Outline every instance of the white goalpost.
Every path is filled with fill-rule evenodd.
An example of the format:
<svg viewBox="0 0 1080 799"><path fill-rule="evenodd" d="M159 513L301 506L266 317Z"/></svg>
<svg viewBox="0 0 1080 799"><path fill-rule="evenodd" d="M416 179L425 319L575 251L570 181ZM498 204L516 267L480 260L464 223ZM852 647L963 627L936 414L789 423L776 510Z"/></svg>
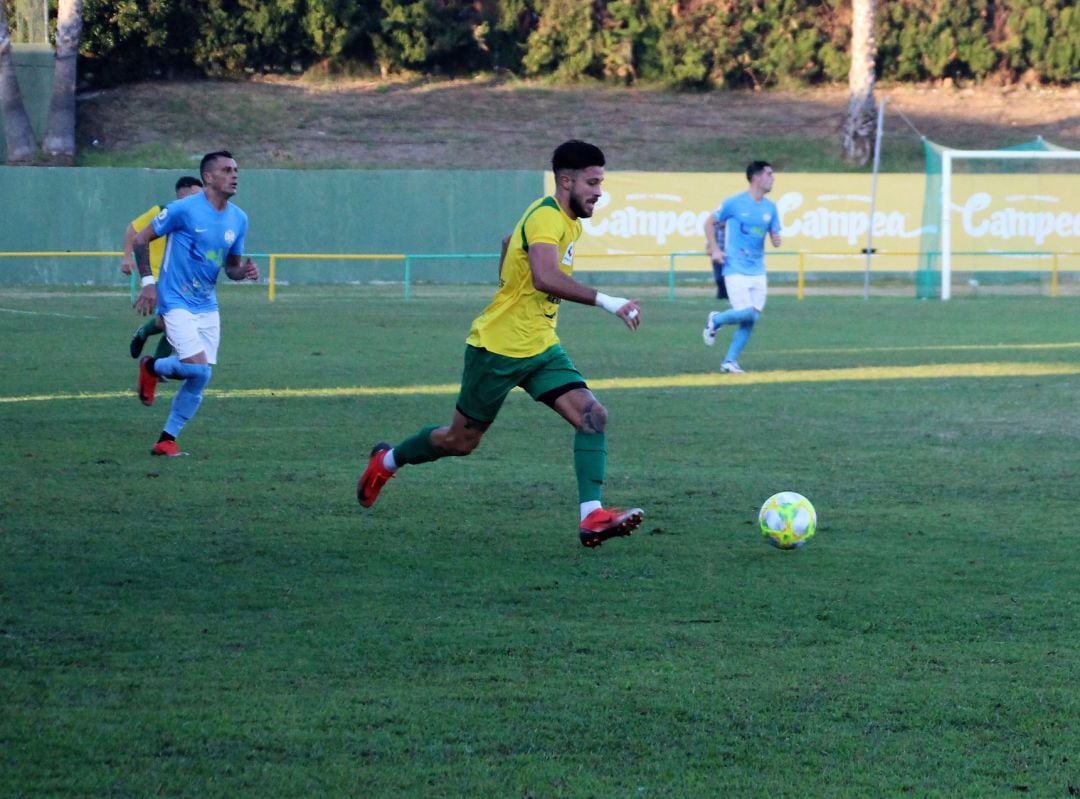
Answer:
<svg viewBox="0 0 1080 799"><path fill-rule="evenodd" d="M953 166L956 161L984 160L989 161L1017 160L1034 161L1077 161L1080 168L1080 151L1064 149L1030 150L966 150L943 148L940 153L941 169L940 204L941 208L940 226L941 300L948 300L951 296L952 262L953 251L952 244L952 219L955 208L952 201L953 185ZM1072 235L1080 236L1080 222ZM1080 207L1075 210L1080 221Z"/></svg>

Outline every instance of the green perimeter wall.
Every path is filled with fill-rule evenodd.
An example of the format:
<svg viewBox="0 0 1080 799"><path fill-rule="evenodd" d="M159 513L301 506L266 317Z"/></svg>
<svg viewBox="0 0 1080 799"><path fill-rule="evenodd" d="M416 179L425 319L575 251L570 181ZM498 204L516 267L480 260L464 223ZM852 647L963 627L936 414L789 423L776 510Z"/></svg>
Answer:
<svg viewBox="0 0 1080 799"><path fill-rule="evenodd" d="M543 173L528 171L292 170L244 170L241 162L240 187L234 201L249 215L248 253L383 253L387 254L498 253L502 237L511 230L525 206L544 193ZM171 200L177 177L198 172L194 161L190 170L0 167L0 251L120 251L126 225L150 206ZM125 285L117 257L0 257L0 285L27 284ZM335 261L282 259L276 267L279 282L402 281L404 265L399 261ZM417 261L411 279L423 282L436 272L441 282L473 282L493 279L494 260Z"/></svg>

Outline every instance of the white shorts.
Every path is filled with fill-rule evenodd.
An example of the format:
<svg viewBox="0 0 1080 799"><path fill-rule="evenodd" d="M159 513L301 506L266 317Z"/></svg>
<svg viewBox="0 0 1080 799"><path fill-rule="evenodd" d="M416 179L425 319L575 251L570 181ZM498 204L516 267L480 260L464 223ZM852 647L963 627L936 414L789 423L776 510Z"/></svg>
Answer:
<svg viewBox="0 0 1080 799"><path fill-rule="evenodd" d="M766 275L757 275L751 276L739 274L732 274L724 277L729 300L732 307L735 311L753 308L760 312L764 308L767 296L767 280Z"/></svg>
<svg viewBox="0 0 1080 799"><path fill-rule="evenodd" d="M212 365L216 363L220 337L220 317L218 311L193 313L185 309L173 309L163 315L166 335L169 342L181 360L197 355L201 352L205 353L208 363Z"/></svg>

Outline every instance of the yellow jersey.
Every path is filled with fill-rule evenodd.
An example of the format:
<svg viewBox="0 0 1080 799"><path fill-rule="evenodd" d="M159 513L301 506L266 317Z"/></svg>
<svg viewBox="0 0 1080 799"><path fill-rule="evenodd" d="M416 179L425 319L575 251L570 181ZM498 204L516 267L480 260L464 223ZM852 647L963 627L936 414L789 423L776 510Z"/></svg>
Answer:
<svg viewBox="0 0 1080 799"><path fill-rule="evenodd" d="M158 279L160 267L163 260L167 237L160 237L153 240L149 246L150 264L154 280ZM130 223L136 234L146 227L161 210L160 206L155 205Z"/></svg>
<svg viewBox="0 0 1080 799"><path fill-rule="evenodd" d="M582 233L581 221L568 217L552 195L537 200L528 207L515 227L510 239L500 273L499 286L492 301L473 322L467 343L507 357L524 358L535 356L560 341L555 331L561 299L537 290L533 284L528 252L530 246L537 243L551 244L557 246L560 271L572 276L574 245Z"/></svg>

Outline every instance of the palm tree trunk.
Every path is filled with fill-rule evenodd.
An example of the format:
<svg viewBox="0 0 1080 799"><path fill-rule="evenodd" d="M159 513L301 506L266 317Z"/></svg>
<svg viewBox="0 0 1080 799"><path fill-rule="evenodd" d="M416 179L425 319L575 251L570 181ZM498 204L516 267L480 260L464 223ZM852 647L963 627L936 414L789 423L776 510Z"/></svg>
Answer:
<svg viewBox="0 0 1080 799"><path fill-rule="evenodd" d="M77 57L80 43L83 20L83 0L60 0L58 8L58 22L56 40L56 62L47 125L41 149L51 162L69 164L74 162L76 149L75 142Z"/></svg>
<svg viewBox="0 0 1080 799"><path fill-rule="evenodd" d="M19 87L13 59L11 35L7 22L3 2L0 2L0 114L3 118L5 140L7 152L7 164L23 164L32 162L36 153L35 138Z"/></svg>
<svg viewBox="0 0 1080 799"><path fill-rule="evenodd" d="M874 99L876 44L874 36L875 0L853 0L851 59L849 74L849 100L842 137L843 158L850 163L864 165L868 163L872 154L875 129Z"/></svg>

